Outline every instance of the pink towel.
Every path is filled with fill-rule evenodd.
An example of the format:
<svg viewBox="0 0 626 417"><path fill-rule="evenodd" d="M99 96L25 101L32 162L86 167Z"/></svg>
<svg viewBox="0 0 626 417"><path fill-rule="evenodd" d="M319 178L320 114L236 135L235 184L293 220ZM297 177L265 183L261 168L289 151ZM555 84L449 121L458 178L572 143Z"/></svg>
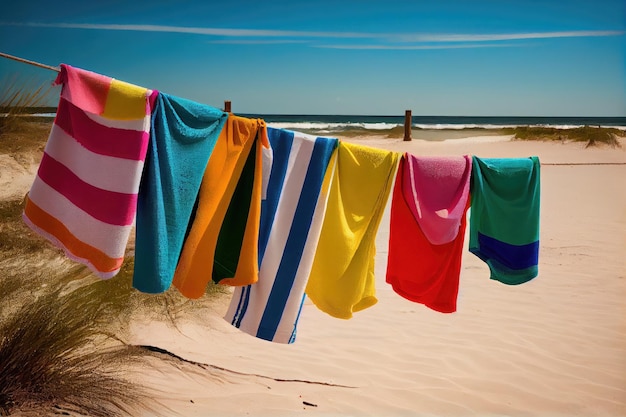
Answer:
<svg viewBox="0 0 626 417"><path fill-rule="evenodd" d="M23 218L31 228L65 251L67 256L86 265L102 278L110 278L120 270L136 210L138 190L149 138L150 116L150 96L152 91L107 77L63 64L55 82L63 85L56 116L36 177L27 198Z"/></svg>
<svg viewBox="0 0 626 417"><path fill-rule="evenodd" d="M422 231L431 243L437 245L445 244L454 240L458 233L462 218L465 214L466 205L469 194L470 177L472 164L470 156L450 157L416 157L406 152L408 169L403 184L403 192L408 205Z"/></svg>

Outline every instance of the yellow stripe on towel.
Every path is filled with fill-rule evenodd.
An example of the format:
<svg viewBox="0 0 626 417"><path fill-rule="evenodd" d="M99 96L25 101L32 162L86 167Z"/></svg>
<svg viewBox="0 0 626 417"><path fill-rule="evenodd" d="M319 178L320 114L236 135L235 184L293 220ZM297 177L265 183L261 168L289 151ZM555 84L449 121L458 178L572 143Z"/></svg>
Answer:
<svg viewBox="0 0 626 417"><path fill-rule="evenodd" d="M114 79L112 79L104 108L103 116L112 119L130 120L143 118L147 114L146 101L147 89Z"/></svg>

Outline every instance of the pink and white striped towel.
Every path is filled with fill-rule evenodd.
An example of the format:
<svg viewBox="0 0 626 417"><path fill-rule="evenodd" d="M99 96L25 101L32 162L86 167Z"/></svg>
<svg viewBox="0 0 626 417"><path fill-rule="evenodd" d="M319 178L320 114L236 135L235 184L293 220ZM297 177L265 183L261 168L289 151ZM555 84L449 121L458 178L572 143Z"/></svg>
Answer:
<svg viewBox="0 0 626 417"><path fill-rule="evenodd" d="M86 265L101 278L112 278L120 269L136 212L138 190L149 140L150 118L150 90L87 71L62 64L60 73L55 82L63 85L57 112L36 177L27 197L23 220L34 230L65 251L67 256Z"/></svg>

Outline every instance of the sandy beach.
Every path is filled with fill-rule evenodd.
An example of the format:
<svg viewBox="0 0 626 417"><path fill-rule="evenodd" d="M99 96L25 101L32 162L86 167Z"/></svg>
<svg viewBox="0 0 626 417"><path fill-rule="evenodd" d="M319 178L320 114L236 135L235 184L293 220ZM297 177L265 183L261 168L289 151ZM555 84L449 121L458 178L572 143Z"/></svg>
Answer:
<svg viewBox="0 0 626 417"><path fill-rule="evenodd" d="M202 416L290 416L299 414L329 416L626 416L626 142L620 150L604 146L585 148L584 144L531 141L512 141L510 136L489 136L439 141L414 140L410 142L379 137L342 139L393 151L407 151L417 155L454 155L471 154L483 157L522 157L537 155L541 161L541 227L539 277L523 285L509 286L490 280L488 267L468 251L464 250L457 313L442 314L399 297L384 280L389 232L389 203L377 236L376 274L378 303L349 320L335 319L318 310L310 301L304 304L295 344L274 344L244 334L222 319L229 302L228 294L218 297L203 321L178 321L178 329L166 323L138 318L133 322L130 343L160 347L194 363L179 361L177 366L154 359L154 367L136 369L129 377L153 388L155 405L164 407L161 415ZM2 198L25 194L35 171L24 169L20 181L2 174Z"/></svg>
<svg viewBox="0 0 626 417"><path fill-rule="evenodd" d="M16 0L0 9L0 417L626 417L626 0L442 1L185 1L119 2L64 0L57 7L49 2ZM482 161L462 156L524 160ZM336 145L337 140L375 149ZM418 158L400 159L405 151Z"/></svg>
<svg viewBox="0 0 626 417"><path fill-rule="evenodd" d="M540 276L528 283L513 288L490 280L487 265L466 250L463 256L458 311L452 314L440 314L399 297L385 282L389 213L388 209L378 232L376 267L379 303L346 321L327 316L308 301L303 311L294 345L273 344L244 334L221 319L229 302L227 296L216 303L213 318L206 323L187 323L178 332L160 323L135 323L134 343L160 346L184 358L234 371L202 370L188 363L179 369L159 368L149 371L151 381L163 391L160 401L182 416L288 416L303 413L322 416L618 416L626 414L626 234L626 165L594 165L626 163L626 150L603 147L585 149L583 144L511 141L506 135L434 142L344 138L371 146L421 155L473 154L483 157L510 157L539 156L542 164Z"/></svg>

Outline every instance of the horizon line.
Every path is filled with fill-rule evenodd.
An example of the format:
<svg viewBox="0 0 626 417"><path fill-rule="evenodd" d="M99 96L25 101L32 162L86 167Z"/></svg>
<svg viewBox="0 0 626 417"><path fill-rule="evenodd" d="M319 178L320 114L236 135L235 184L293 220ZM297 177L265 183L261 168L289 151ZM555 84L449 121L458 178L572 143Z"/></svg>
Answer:
<svg viewBox="0 0 626 417"><path fill-rule="evenodd" d="M626 116L592 116L552 115L548 116L534 115L530 116L526 115L452 115L416 114L412 114L412 117L447 117L470 118L592 118L599 119L603 118L622 119L626 120ZM343 113L266 113L244 112L233 112L233 114L241 115L245 116L249 115L258 116L288 116L292 117L305 116L336 116L377 117L405 117L405 115L401 113L395 114L365 114ZM54 106L35 106L27 107L30 109L54 109L58 108L58 104ZM6 107L0 106L0 109Z"/></svg>

